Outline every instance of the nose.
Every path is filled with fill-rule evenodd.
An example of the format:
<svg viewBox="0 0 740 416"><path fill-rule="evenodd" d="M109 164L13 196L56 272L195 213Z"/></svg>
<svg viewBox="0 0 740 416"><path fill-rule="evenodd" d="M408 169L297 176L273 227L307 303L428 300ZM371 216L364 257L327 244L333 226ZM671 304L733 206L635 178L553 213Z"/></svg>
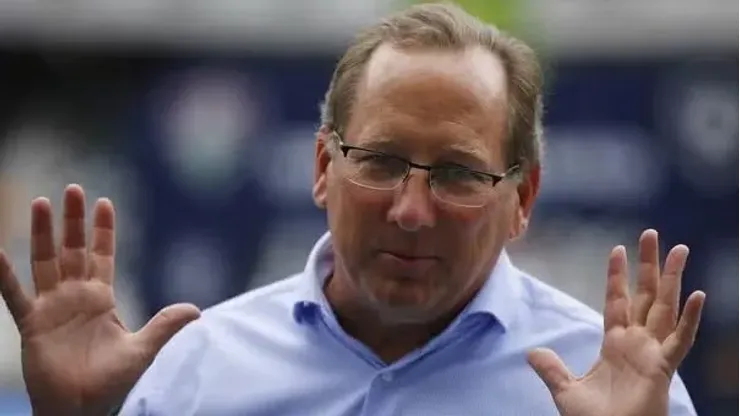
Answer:
<svg viewBox="0 0 740 416"><path fill-rule="evenodd" d="M388 220L396 223L402 230L413 232L418 231L424 227L433 227L436 221L436 217L434 209L434 197L431 192L426 172L414 172L412 171L407 179L396 191L393 203L388 213Z"/></svg>

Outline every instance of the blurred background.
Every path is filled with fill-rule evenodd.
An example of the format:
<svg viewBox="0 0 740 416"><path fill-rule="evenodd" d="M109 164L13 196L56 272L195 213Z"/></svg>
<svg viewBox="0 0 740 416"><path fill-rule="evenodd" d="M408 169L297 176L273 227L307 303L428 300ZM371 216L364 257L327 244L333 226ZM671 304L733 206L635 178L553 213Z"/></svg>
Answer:
<svg viewBox="0 0 740 416"><path fill-rule="evenodd" d="M163 305L186 300L204 307L301 270L314 241L326 228L324 214L313 206L310 195L318 106L337 60L357 29L412 2L396 0L218 0L202 1L0 0L0 243L10 254L30 290L28 257L31 199L44 194L59 208L64 185L79 182L87 191L90 208L98 196L113 199L118 215L117 297L126 322L135 329ZM600 309L604 291L606 258L612 245L625 244L633 254L641 229L658 228L666 250L679 242L692 247L684 290L704 289L708 294L708 306L697 344L681 371L700 415L738 415L738 112L738 3L734 0L620 0L460 0L470 12L526 38L540 51L548 76L546 132L547 150L542 192L528 236L510 249L519 266ZM21 377L18 335L3 304L0 313L0 415L30 415Z"/></svg>

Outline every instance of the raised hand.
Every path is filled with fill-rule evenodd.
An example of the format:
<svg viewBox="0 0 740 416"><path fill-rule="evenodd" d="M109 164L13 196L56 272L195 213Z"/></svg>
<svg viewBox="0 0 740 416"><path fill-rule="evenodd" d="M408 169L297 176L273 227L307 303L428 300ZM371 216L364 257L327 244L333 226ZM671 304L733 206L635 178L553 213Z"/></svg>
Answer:
<svg viewBox="0 0 740 416"><path fill-rule="evenodd" d="M696 291L689 296L679 320L679 301L682 275L689 252L686 246L680 245L672 248L667 257L662 275L660 270L658 235L654 230L646 230L639 240L639 273L636 294L631 298L629 292L627 258L624 247L618 246L612 252L609 259L606 301L604 316L604 339L599 359L587 374L579 378L570 373L560 358L550 349L539 349L529 353L529 363L549 388L559 412L565 416L593 416L602 415L625 416L668 416L668 395L671 379L693 344L699 324L705 297L704 292Z"/></svg>
<svg viewBox="0 0 740 416"><path fill-rule="evenodd" d="M62 242L60 252L56 252L52 226L52 211L48 200L42 197L32 202L31 263L36 296L31 297L24 293L6 255L0 250L0 291L21 334L23 375L35 415L102 415L122 401L163 345L180 329L200 315L198 309L191 305L174 305L162 310L135 334L127 330L116 313L113 289L115 232L114 227L114 207L108 199L97 200L94 210L92 239L89 249L86 244L84 192L79 186L71 185L65 190L64 197Z"/></svg>

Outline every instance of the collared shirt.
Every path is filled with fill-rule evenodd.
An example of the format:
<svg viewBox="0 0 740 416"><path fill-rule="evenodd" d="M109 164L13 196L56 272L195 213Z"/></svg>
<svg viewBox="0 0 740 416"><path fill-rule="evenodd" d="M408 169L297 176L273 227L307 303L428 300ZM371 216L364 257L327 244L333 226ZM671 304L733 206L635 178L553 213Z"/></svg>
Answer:
<svg viewBox="0 0 740 416"><path fill-rule="evenodd" d="M120 415L181 416L258 416L289 415L304 416L395 415L542 416L558 414L547 388L526 362L526 352L535 347L552 347L575 374L584 374L597 359L603 335L602 317L587 306L515 268L504 251L482 289L455 321L427 345L388 365L340 327L324 295L323 284L333 267L331 236L327 233L316 244L302 273L235 298L205 311L200 319L186 326L168 342L130 393ZM696 414L683 383L677 375L670 386L671 416Z"/></svg>

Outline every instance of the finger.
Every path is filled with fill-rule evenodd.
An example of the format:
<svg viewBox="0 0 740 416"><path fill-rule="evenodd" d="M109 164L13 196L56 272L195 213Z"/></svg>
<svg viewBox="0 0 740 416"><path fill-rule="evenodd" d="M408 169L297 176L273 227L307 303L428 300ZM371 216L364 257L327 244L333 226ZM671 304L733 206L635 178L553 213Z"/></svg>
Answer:
<svg viewBox="0 0 740 416"><path fill-rule="evenodd" d="M629 325L629 308L630 302L628 290L627 263L627 255L624 246L617 246L612 251L609 258L605 306L604 313L604 327L606 331L616 327Z"/></svg>
<svg viewBox="0 0 740 416"><path fill-rule="evenodd" d="M534 370L547 387L553 397L557 395L568 388L571 383L575 380L575 376L571 374L562 360L555 352L550 349L544 348L538 348L528 353L528 363Z"/></svg>
<svg viewBox="0 0 740 416"><path fill-rule="evenodd" d="M167 342L179 331L186 325L200 316L200 310L192 304L176 304L167 307L161 310L139 331L135 335L148 359L152 359Z"/></svg>
<svg viewBox="0 0 740 416"><path fill-rule="evenodd" d="M687 300L682 314L677 326L676 331L667 338L663 345L663 349L664 355L674 370L677 369L690 350L694 343L701 319L702 312L706 297L705 292L697 291L691 294Z"/></svg>
<svg viewBox="0 0 740 416"><path fill-rule="evenodd" d="M631 318L633 323L640 325L645 325L648 313L656 297L660 273L659 256L659 243L657 231L651 229L645 231L641 236L639 242L639 265L637 285L636 291L632 299L632 303Z"/></svg>
<svg viewBox="0 0 740 416"><path fill-rule="evenodd" d="M7 307L17 326L20 326L21 321L31 311L31 301L25 294L20 284L13 271L9 260L4 251L0 250L0 293L5 301Z"/></svg>
<svg viewBox="0 0 740 416"><path fill-rule="evenodd" d="M113 205L110 200L104 198L98 200L94 208L93 227L91 247L89 257L88 274L90 278L99 279L109 284L113 283L114 273L115 235L114 229L115 225L115 213Z"/></svg>
<svg viewBox="0 0 740 416"><path fill-rule="evenodd" d="M85 199L83 189L78 185L70 185L65 189L64 198L63 216L64 214L62 245L60 256L60 267L62 280L71 279L80 279L85 278L86 262L85 221Z"/></svg>
<svg viewBox="0 0 740 416"><path fill-rule="evenodd" d="M659 341L663 342L669 334L673 333L675 329L679 311L680 293L682 276L686 263L689 252L688 246L683 245L679 245L672 248L666 259L663 274L659 280L657 296L648 314L646 325L647 329L654 333Z"/></svg>
<svg viewBox="0 0 740 416"><path fill-rule="evenodd" d="M39 294L54 288L59 280L60 275L54 246L53 225L52 211L50 203L47 198L38 198L32 202L31 247L31 260L32 272L36 293Z"/></svg>

